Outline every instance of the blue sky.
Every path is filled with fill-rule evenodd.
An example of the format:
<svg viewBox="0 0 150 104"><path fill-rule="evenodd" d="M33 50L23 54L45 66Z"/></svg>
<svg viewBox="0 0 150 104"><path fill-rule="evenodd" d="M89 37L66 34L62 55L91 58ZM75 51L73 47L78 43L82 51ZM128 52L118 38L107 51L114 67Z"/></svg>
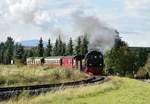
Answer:
<svg viewBox="0 0 150 104"><path fill-rule="evenodd" d="M19 41L23 40L38 39L42 36L45 41L49 36L53 41L59 34L63 34L65 41L69 37L74 37L74 38L78 36L73 27L74 22L72 18L75 14L79 14L85 16L93 16L97 18L108 26L115 29L119 31L122 38L124 40L131 46L141 46L150 47L150 12L149 14L150 8L150 0L1 0L0 5L0 41L4 41L7 36L12 36L15 40Z"/></svg>

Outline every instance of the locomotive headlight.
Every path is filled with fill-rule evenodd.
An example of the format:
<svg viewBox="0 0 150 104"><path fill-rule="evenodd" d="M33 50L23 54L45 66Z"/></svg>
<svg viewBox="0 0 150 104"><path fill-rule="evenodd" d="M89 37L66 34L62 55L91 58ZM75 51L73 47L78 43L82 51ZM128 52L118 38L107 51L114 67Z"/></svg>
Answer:
<svg viewBox="0 0 150 104"><path fill-rule="evenodd" d="M102 64L99 65L102 66Z"/></svg>

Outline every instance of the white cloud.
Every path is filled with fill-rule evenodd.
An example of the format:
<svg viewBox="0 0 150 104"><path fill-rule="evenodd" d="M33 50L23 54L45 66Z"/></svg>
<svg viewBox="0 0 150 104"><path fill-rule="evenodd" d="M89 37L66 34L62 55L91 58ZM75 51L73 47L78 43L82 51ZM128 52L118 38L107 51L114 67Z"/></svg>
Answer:
<svg viewBox="0 0 150 104"><path fill-rule="evenodd" d="M38 14L40 4L44 3L43 2L42 0L7 0L7 2L9 10L10 15L17 21L21 22L30 23L34 22L34 21L36 17L37 12Z"/></svg>
<svg viewBox="0 0 150 104"><path fill-rule="evenodd" d="M128 14L129 16L129 14L141 16L139 15L140 13L142 17L142 13L143 15L147 15L150 13L148 13L150 10L150 0L126 0L125 5L125 9Z"/></svg>
<svg viewBox="0 0 150 104"><path fill-rule="evenodd" d="M150 8L150 0L125 0L124 10L123 12L123 16L120 20L119 24L120 24L119 28L121 28L121 32L122 30L124 34L121 36L132 46L150 46L150 42L148 41L150 38L150 34L149 36L150 30L149 31L150 24L150 20L149 16L150 18L150 12L149 14Z"/></svg>
<svg viewBox="0 0 150 104"><path fill-rule="evenodd" d="M123 17L125 22L127 23L126 25L130 24L129 25L130 28L131 26L133 30L133 27L135 31L140 31L142 33L146 33L150 32L150 30L148 29L147 29L150 25L150 20L149 16L150 18L150 12L149 14L150 8L150 0L126 0L125 5L125 12L124 17Z"/></svg>
<svg viewBox="0 0 150 104"><path fill-rule="evenodd" d="M59 30L63 29L63 33L67 31L68 34L64 37L74 36L74 30L72 33L71 29L73 22L71 17L75 15L73 14L97 16L103 21L120 31L120 32L127 33L128 37L124 35L121 36L125 37L127 41L128 39L126 38L131 38L130 41L133 37L130 35L134 34L143 36L146 34L148 39L149 38L147 34L149 34L150 32L149 28L150 26L150 12L149 14L150 8L150 0L109 0L114 2L98 0L1 0L0 5L0 41L6 39L6 37L11 35L15 40L21 40L38 38L42 35L45 40L49 37L54 37L56 34L58 30ZM136 38L141 42L140 38ZM131 42L136 44L138 42ZM55 35L49 35L55 33Z"/></svg>
<svg viewBox="0 0 150 104"><path fill-rule="evenodd" d="M83 7L84 2L88 0L78 0L74 1L70 0L63 0L59 1L55 0L7 0L7 2L10 14L17 20L27 23L37 22L37 24L39 19L40 21L41 22L50 21L50 17L52 18L56 18L62 16L66 16L70 15L70 14L78 9L78 8Z"/></svg>
<svg viewBox="0 0 150 104"><path fill-rule="evenodd" d="M43 0L1 0L0 7L0 19L4 21L0 21L0 32L2 32L0 35L1 40L5 40L4 39L2 34L5 34L5 36L9 36L11 33L17 35L10 35L17 40L29 39L29 35L31 39L32 38L39 38L41 35L47 39L47 37L52 37L49 35L51 31L52 32L57 30L57 28L61 28L61 25L64 29L64 25L68 24L67 23L63 25L60 23L64 23L66 21L70 22L70 18L72 15L74 13L80 9L85 7L88 5L86 4L88 0ZM9 35L4 33L10 33Z"/></svg>
<svg viewBox="0 0 150 104"><path fill-rule="evenodd" d="M127 8L134 9L143 9L147 8L148 5L150 5L149 2L150 4L150 0L126 0L126 4Z"/></svg>

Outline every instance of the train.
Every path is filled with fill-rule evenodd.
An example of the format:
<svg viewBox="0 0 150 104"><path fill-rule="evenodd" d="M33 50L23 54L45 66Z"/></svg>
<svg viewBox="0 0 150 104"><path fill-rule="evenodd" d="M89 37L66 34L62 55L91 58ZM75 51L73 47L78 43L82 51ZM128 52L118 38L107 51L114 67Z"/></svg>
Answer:
<svg viewBox="0 0 150 104"><path fill-rule="evenodd" d="M93 51L89 51L86 55L82 55L66 56L60 56L44 57L33 57L27 58L27 65L32 66L39 66L43 65L46 66L63 67L70 69L78 69L90 75L98 75L102 74L104 66L103 54L99 51L91 50Z"/></svg>

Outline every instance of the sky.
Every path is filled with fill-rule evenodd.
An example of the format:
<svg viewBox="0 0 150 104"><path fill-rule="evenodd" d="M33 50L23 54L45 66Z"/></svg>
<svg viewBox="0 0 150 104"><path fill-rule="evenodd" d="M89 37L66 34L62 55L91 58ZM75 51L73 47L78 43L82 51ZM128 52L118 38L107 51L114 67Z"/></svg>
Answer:
<svg viewBox="0 0 150 104"><path fill-rule="evenodd" d="M76 38L78 35L77 31L74 25L76 21L74 19L76 15L89 16L93 16L97 18L109 27L119 31L120 37L124 40L131 46L139 46L150 47L150 28L149 30L150 24L150 0L1 0L0 5L0 41L5 41L7 36L11 36L13 38L17 41L37 39L41 37L45 40L48 40L49 37L53 41L60 33L65 40L71 37Z"/></svg>

